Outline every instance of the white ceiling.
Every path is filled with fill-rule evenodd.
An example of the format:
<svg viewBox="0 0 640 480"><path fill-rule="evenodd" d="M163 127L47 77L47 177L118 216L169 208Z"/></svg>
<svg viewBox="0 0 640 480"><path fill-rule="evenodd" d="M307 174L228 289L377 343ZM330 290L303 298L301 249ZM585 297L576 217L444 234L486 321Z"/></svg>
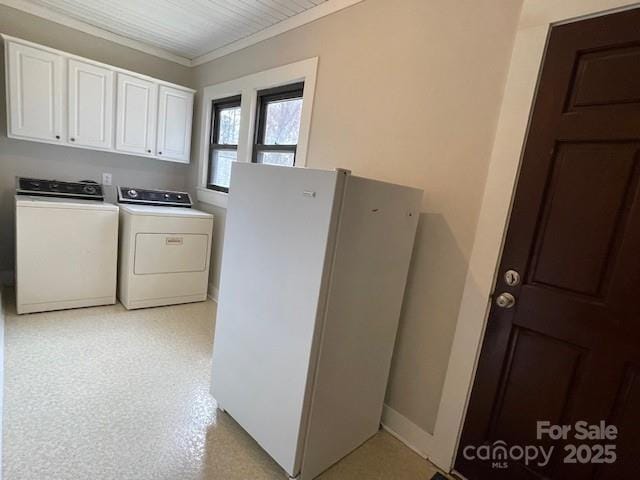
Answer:
<svg viewBox="0 0 640 480"><path fill-rule="evenodd" d="M4 4L77 28L82 24L152 48L157 52L165 52L181 63L189 64L212 52L228 50L232 45L254 37L265 37L264 32L273 31L273 35L355 3L360 0L171 0L0 0Z"/></svg>

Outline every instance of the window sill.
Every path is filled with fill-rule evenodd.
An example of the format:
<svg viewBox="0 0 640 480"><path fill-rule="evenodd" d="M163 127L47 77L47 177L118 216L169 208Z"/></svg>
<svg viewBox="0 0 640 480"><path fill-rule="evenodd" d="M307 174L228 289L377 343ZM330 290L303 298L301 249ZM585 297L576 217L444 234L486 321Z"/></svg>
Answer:
<svg viewBox="0 0 640 480"><path fill-rule="evenodd" d="M227 193L214 190L208 189L204 187L198 187L196 192L198 201L215 206L226 209L227 205L228 195Z"/></svg>

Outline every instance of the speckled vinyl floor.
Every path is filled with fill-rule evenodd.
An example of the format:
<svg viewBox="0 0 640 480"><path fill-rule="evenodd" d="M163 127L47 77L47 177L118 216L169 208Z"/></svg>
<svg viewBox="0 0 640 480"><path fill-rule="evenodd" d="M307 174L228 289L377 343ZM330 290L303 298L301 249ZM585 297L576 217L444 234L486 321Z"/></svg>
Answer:
<svg viewBox="0 0 640 480"><path fill-rule="evenodd" d="M229 416L219 412L208 391L215 303L203 303L129 311L119 305L17 316L12 305L8 305L6 315L3 465L4 480L235 480L284 479L286 475ZM427 480L436 472L435 468L385 432L379 434L322 475L322 479L368 479Z"/></svg>

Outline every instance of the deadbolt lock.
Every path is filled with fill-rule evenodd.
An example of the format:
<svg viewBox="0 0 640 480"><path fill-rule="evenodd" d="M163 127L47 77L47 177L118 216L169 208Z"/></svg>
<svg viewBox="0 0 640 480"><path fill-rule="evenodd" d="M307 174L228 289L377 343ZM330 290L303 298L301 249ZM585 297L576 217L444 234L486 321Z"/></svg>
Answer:
<svg viewBox="0 0 640 480"><path fill-rule="evenodd" d="M510 269L505 272L504 277L505 283L509 286L516 286L520 284L520 274L515 270Z"/></svg>

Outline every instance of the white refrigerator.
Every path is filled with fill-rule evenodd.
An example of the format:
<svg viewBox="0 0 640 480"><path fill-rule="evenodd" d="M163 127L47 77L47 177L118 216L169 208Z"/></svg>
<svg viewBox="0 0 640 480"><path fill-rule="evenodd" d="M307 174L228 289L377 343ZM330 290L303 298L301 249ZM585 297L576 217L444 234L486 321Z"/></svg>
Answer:
<svg viewBox="0 0 640 480"><path fill-rule="evenodd" d="M234 162L228 201L219 298L213 350L212 392L221 409L231 415L292 478L312 479L378 432L402 302L422 198L422 190L353 176L346 170L328 171Z"/></svg>

